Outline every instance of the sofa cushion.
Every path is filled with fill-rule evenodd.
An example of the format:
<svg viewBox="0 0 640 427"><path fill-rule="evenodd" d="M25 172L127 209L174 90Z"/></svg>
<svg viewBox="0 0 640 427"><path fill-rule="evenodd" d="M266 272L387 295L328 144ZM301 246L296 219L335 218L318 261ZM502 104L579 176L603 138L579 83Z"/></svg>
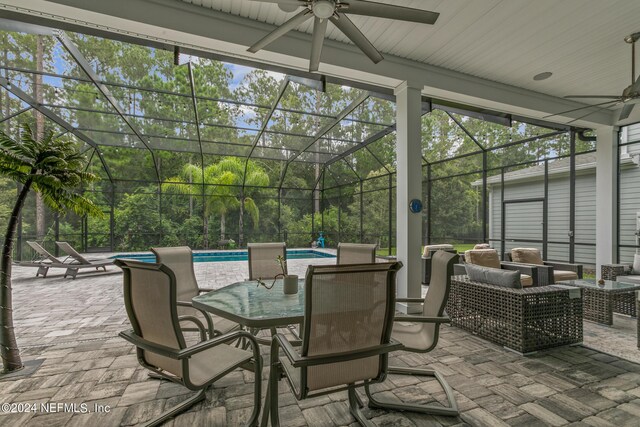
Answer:
<svg viewBox="0 0 640 427"><path fill-rule="evenodd" d="M533 281L532 277L526 274L521 274L520 276L520 280L522 287L528 287L533 286Z"/></svg>
<svg viewBox="0 0 640 427"><path fill-rule="evenodd" d="M470 280L509 288L514 288L518 289L522 288L521 277L520 273L518 271L506 270L492 268L469 264L466 264L465 269Z"/></svg>
<svg viewBox="0 0 640 427"><path fill-rule="evenodd" d="M640 275L640 254L635 254L634 257L634 259L632 267L632 272L630 272L634 275Z"/></svg>
<svg viewBox="0 0 640 427"><path fill-rule="evenodd" d="M449 251L454 250L454 249L453 245L449 244L439 244L435 245L427 245L424 247L423 254L424 257L430 256L430 254L438 250L442 250Z"/></svg>
<svg viewBox="0 0 640 427"><path fill-rule="evenodd" d="M513 262L540 265L544 265L540 252L537 248L515 248L511 250L511 257Z"/></svg>
<svg viewBox="0 0 640 427"><path fill-rule="evenodd" d="M480 243L475 245L473 249L491 249L490 245L487 243Z"/></svg>
<svg viewBox="0 0 640 427"><path fill-rule="evenodd" d="M578 280L578 275L576 272L564 270L554 270L554 282L557 283L561 281L574 280Z"/></svg>
<svg viewBox="0 0 640 427"><path fill-rule="evenodd" d="M467 250L465 253L465 262L467 263L485 267L500 269L501 267L500 262L497 251L494 249L474 249L472 250Z"/></svg>

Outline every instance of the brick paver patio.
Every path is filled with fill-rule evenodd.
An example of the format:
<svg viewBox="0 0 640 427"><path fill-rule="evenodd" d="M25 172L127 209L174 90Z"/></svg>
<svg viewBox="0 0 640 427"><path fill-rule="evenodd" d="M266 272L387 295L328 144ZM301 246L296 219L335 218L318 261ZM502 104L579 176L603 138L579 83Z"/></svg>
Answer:
<svg viewBox="0 0 640 427"><path fill-rule="evenodd" d="M0 403L29 402L86 403L90 409L96 404L111 408L109 413L33 412L0 415L0 426L81 426L133 425L145 421L190 395L182 386L148 378L147 371L139 366L132 346L116 336L118 332L128 328L122 300L121 276L113 266L110 274L83 274L75 280L63 279L60 271L52 271L48 279L34 278L35 269L14 268L14 303L17 332L24 359L45 359L40 368L28 378L0 381ZM455 390L462 413L459 418L429 416L367 409L364 413L379 426L443 426L460 425L485 426L640 426L640 365L580 346L559 348L524 358L453 327L444 326L438 348L425 355L402 353L392 356L392 363L414 366L429 365L440 370ZM220 381L209 393L209 399L167 424L177 426L207 425L232 426L241 424L250 412L253 374L237 370ZM355 425L343 393L297 402L282 381L280 392L281 419L286 426L306 426ZM444 401L444 395L435 381L392 375L385 384L375 387L378 392L407 401ZM196 273L202 285L219 287L247 277L246 262L196 263ZM290 260L290 272L303 275L309 260ZM317 264L335 262L331 260L313 260ZM269 374L265 368L262 380Z"/></svg>

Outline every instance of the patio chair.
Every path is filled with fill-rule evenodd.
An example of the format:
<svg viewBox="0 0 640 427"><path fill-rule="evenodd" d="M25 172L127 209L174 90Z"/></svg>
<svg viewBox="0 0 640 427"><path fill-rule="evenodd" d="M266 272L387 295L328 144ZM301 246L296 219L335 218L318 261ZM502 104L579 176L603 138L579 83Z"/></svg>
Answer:
<svg viewBox="0 0 640 427"><path fill-rule="evenodd" d="M339 242L337 250L337 265L346 264L351 264L376 263L376 251L377 245L375 244L340 243Z"/></svg>
<svg viewBox="0 0 640 427"><path fill-rule="evenodd" d="M526 264L539 266L539 273L546 282L543 284L553 284L561 281L582 279L583 275L583 266L580 264L576 264L557 262L543 261L540 250L536 248L513 248L511 251L504 254L505 261L517 264Z"/></svg>
<svg viewBox="0 0 640 427"><path fill-rule="evenodd" d="M606 280L625 282L635 284L640 284L640 254L634 254L634 259L632 264L603 264L601 267L601 277Z"/></svg>
<svg viewBox="0 0 640 427"><path fill-rule="evenodd" d="M539 273L537 265L512 263L508 262L501 262L496 249L471 249L464 252L464 262L470 264L478 265L484 267L508 270L516 270L520 272L520 280L523 287L547 285L545 277ZM466 275L466 270L464 264L458 264L454 266L454 274L459 275Z"/></svg>
<svg viewBox="0 0 640 427"><path fill-rule="evenodd" d="M422 303L422 315L395 315L392 338L402 344L401 350L416 353L426 353L432 351L437 346L439 337L439 328L442 323L449 323L450 319L444 315L444 310L447 303L454 265L458 260L459 256L453 252L437 251L432 258L432 275L429 289L424 299L420 298L397 298L396 302L417 303ZM368 385L365 388L369 401L369 408L385 408L403 411L411 411L438 415L455 416L459 414L458 406L451 388L442 375L435 370L418 368L390 366L388 370L389 374L413 375L434 377L442 387L449 403L449 407L382 400L374 397Z"/></svg>
<svg viewBox="0 0 640 427"><path fill-rule="evenodd" d="M124 297L127 314L133 329L121 332L120 336L135 345L139 363L157 375L198 392L194 395L146 424L148 426L156 426L179 414L198 402L206 399L206 389L218 380L240 367L255 371L253 411L250 416L248 425L252 426L257 424L261 400L261 372L262 364L258 345L253 336L245 331L237 331L207 339L205 327L198 319L192 316L179 316L177 309L177 284L174 272L165 265L118 259L116 263L124 272ZM197 344L187 347L179 324L189 320L199 328L202 341ZM243 338L252 346L252 353L226 344Z"/></svg>
<svg viewBox="0 0 640 427"><path fill-rule="evenodd" d="M361 425L372 426L362 413L355 389L371 383L380 382L386 378L389 352L401 348L400 344L390 340L395 308L396 274L403 264L397 262L387 263L329 266L309 266L306 274L305 291L305 319L301 346L296 350L283 334L277 334L272 338L269 382L262 425L267 425L269 415L272 426L279 426L278 401L278 382L282 375L286 378L296 398L300 400L347 390L351 413ZM279 356L282 349L285 356Z"/></svg>
<svg viewBox="0 0 640 427"><path fill-rule="evenodd" d="M248 243L248 258L249 280L266 279L272 279L277 275L283 273L276 260L278 256L282 256L286 261L286 243Z"/></svg>
<svg viewBox="0 0 640 427"><path fill-rule="evenodd" d="M36 277L42 276L43 278L47 276L49 268L66 268L62 261L49 252L37 242L33 241L27 241L27 245L30 246L39 257L28 261L15 261L14 264L23 267L33 267L37 268Z"/></svg>
<svg viewBox="0 0 640 427"><path fill-rule="evenodd" d="M70 276L75 279L79 269L84 268L90 268L95 267L97 271L101 268L106 272L106 267L114 263L113 259L104 258L96 259L87 259L75 250L69 243L55 241L56 245L65 253L69 256L64 260L67 265L67 270L64 275L64 277ZM70 259L72 262L67 263Z"/></svg>
<svg viewBox="0 0 640 427"><path fill-rule="evenodd" d="M202 319L206 322L210 336L223 334L240 328L240 325L232 321L203 311L192 306L192 298L202 293L212 291L213 289L199 288L194 270L192 251L189 247L184 246L182 247L152 247L151 251L155 254L157 262L165 265L173 271L176 277L178 313L180 315L195 315ZM184 328L183 330L191 331L194 329Z"/></svg>
<svg viewBox="0 0 640 427"><path fill-rule="evenodd" d="M435 244L433 245L428 245L424 246L422 258L422 285L429 285L431 274L431 263L432 257L437 251L442 250L453 253L457 253L457 251L452 244Z"/></svg>

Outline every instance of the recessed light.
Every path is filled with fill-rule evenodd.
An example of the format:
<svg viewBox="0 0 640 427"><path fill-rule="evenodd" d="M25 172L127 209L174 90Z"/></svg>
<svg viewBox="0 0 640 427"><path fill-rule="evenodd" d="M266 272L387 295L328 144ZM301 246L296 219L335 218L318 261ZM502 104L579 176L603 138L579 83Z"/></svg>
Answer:
<svg viewBox="0 0 640 427"><path fill-rule="evenodd" d="M533 77L533 80L538 81L545 80L552 76L553 73L551 72L543 72L538 74Z"/></svg>

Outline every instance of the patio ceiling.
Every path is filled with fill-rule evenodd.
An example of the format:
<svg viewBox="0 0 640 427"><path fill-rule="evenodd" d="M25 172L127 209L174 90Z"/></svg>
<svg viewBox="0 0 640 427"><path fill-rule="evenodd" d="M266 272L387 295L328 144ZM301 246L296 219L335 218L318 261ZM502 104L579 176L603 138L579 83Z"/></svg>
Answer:
<svg viewBox="0 0 640 427"><path fill-rule="evenodd" d="M621 39L637 29L640 5L632 0L606 2L569 0L560 3L553 1L424 1L394 0L394 4L430 9L441 13L441 18L433 27L369 18L357 19L357 23L369 39L385 54L386 60L375 66L333 29L329 32L320 71L325 75L391 88L408 79L424 84L424 95L459 103L536 118L585 105L560 98L566 94L594 92L617 94L630 83L629 48ZM192 0L193 5L180 0L120 0L87 3L80 0L2 0L3 15L12 14L26 19L37 10L39 18L57 19L59 26L87 26L96 31L110 31L125 37L141 37L158 43L177 44L193 49L262 62L268 66L304 70L308 61L309 36L304 25L255 56L246 52L246 47L288 17L274 5L260 4L246 0ZM593 114L575 124L586 127L615 124L617 114L609 110L596 110ZM550 71L555 74L546 81L533 81L532 76L542 71ZM550 118L564 124L579 114ZM625 122L640 121L639 110Z"/></svg>

